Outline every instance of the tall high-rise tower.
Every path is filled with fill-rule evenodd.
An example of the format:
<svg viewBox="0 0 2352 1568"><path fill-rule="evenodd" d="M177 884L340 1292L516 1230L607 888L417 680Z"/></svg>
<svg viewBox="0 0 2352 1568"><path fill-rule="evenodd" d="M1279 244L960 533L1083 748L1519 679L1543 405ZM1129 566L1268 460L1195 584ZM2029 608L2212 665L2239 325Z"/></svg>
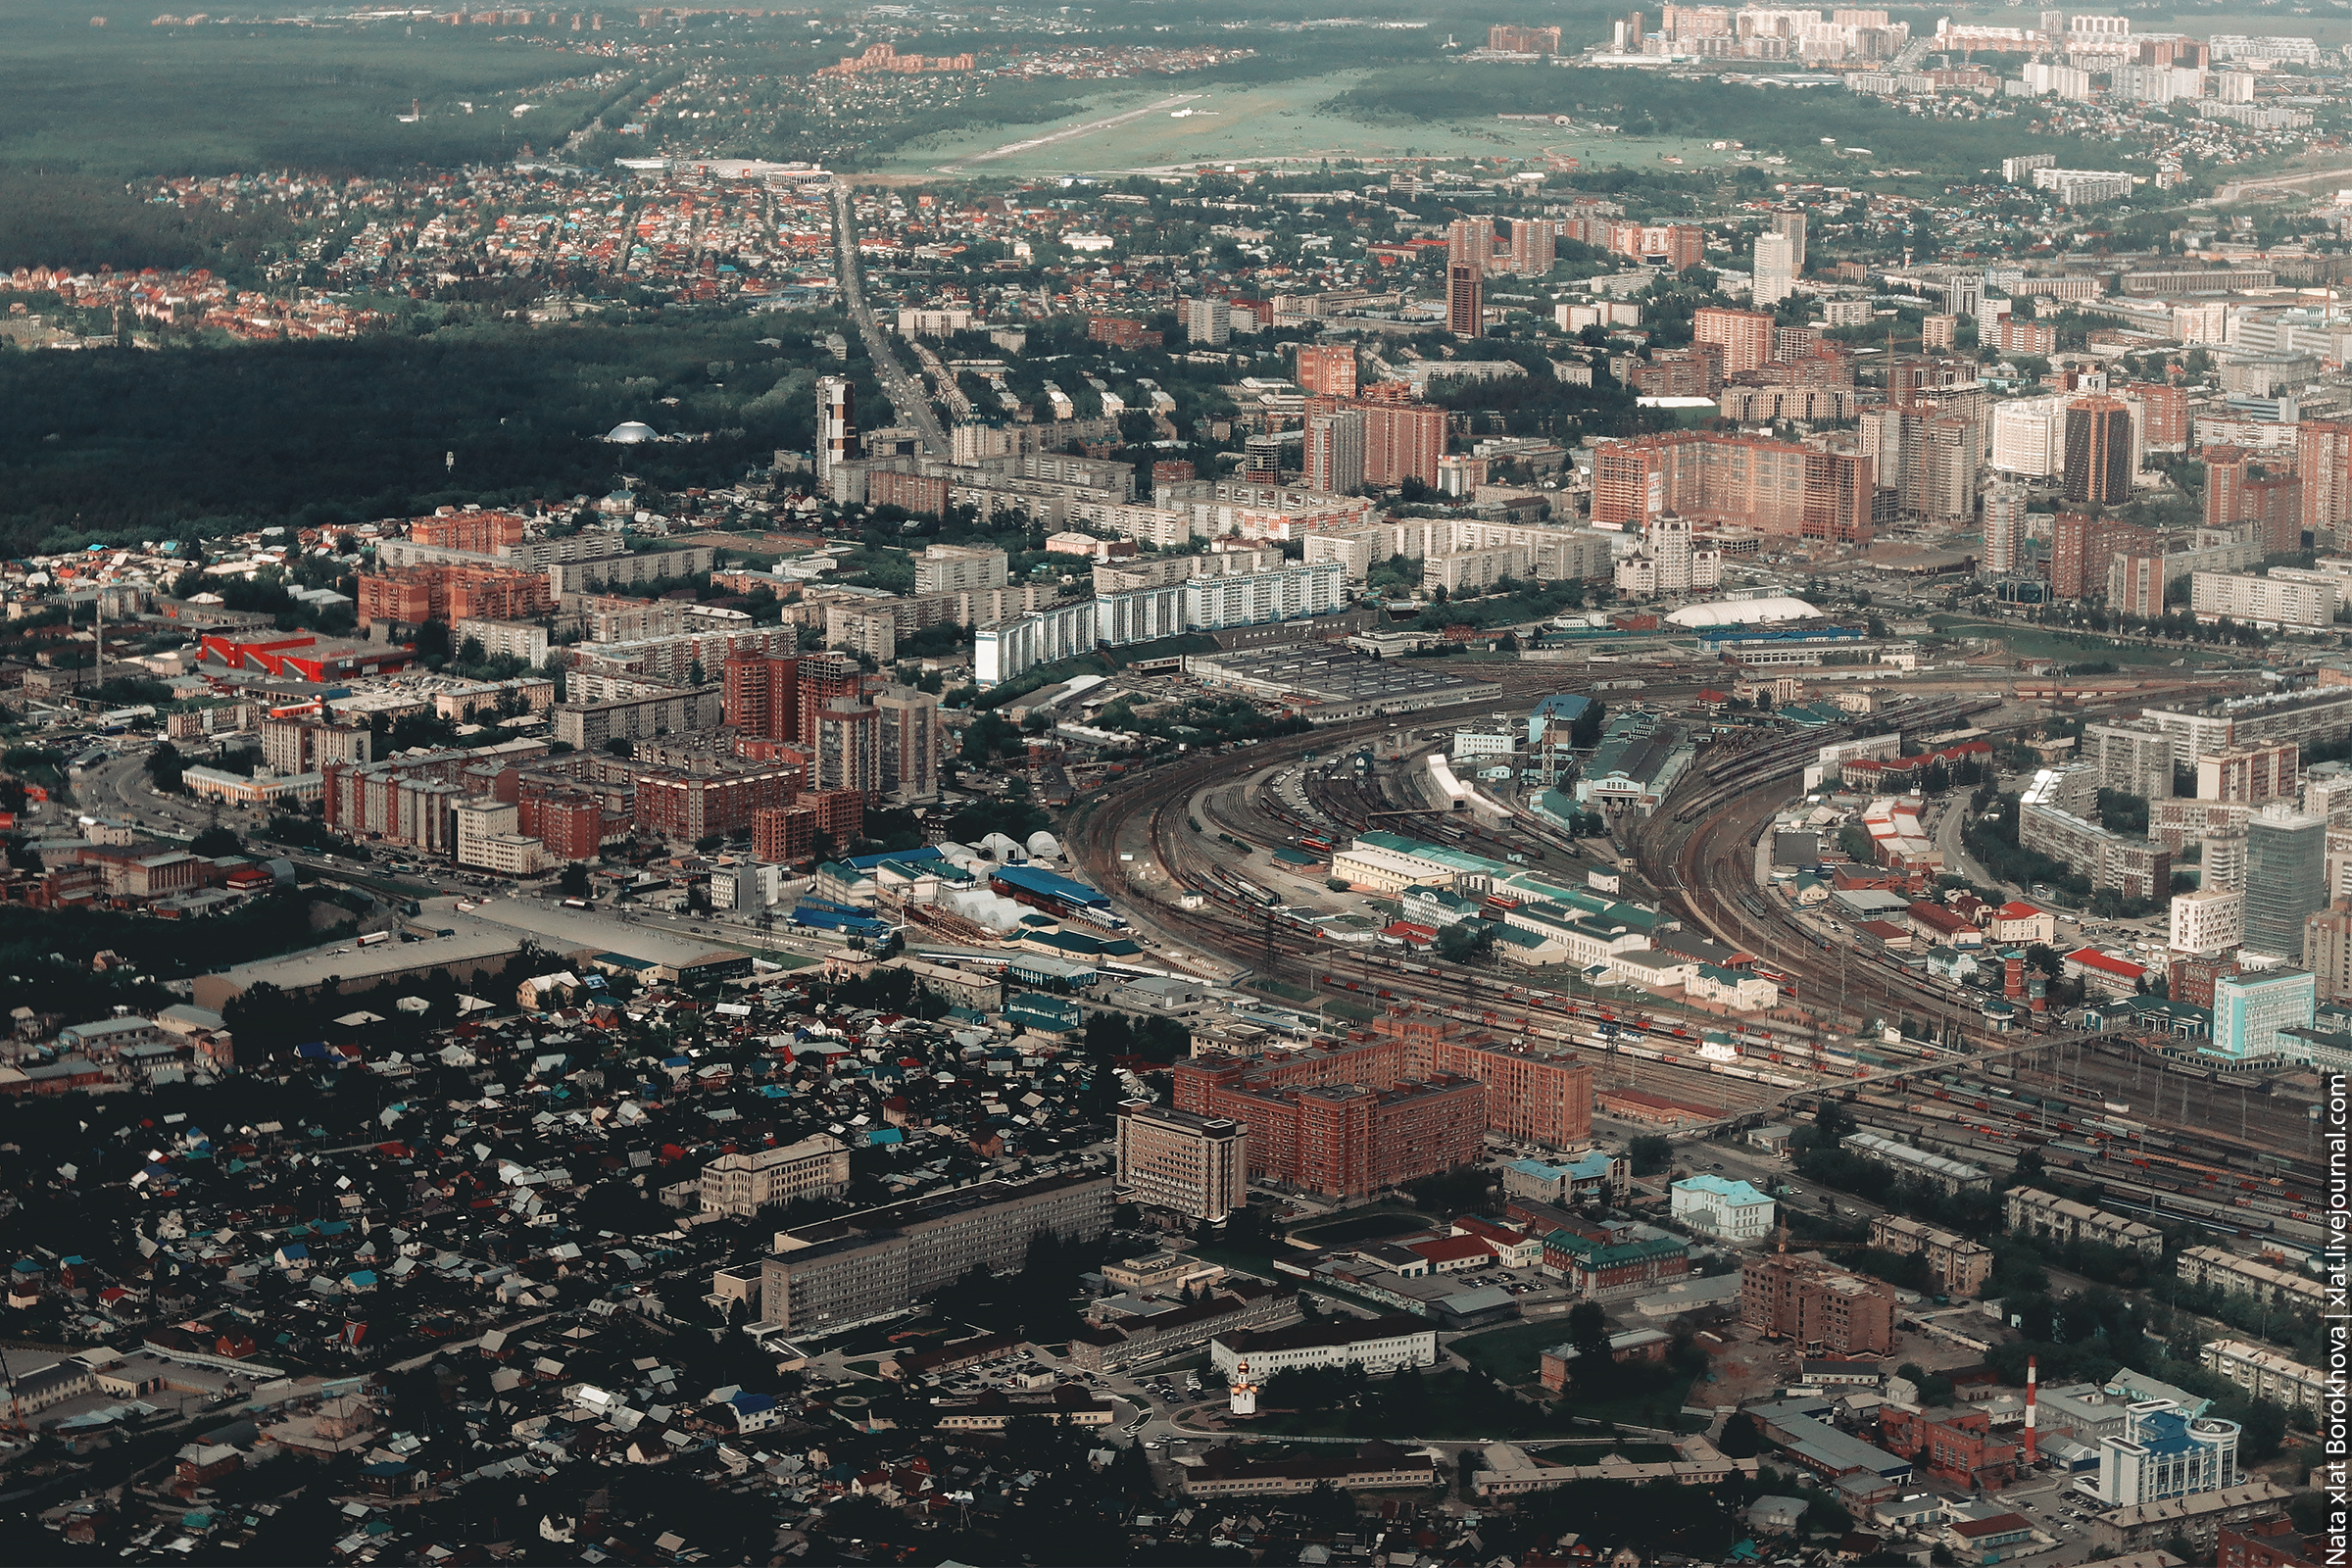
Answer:
<svg viewBox="0 0 2352 1568"><path fill-rule="evenodd" d="M2327 818L2303 812L2287 803L2275 803L2255 810L2246 828L2245 919L2244 947L2253 951L2276 956L2291 965L2302 962L2306 917L2330 906L2325 868Z"/></svg>
<svg viewBox="0 0 2352 1568"><path fill-rule="evenodd" d="M817 381L816 474L821 487L830 488L836 466L858 456L858 434L854 412L854 387L846 376L825 376Z"/></svg>
<svg viewBox="0 0 2352 1568"><path fill-rule="evenodd" d="M2130 499L2132 473L2132 447L2130 411L2120 399L2099 393L2074 401L2065 411L2064 441L2064 497L2071 503L2104 506L2119 505Z"/></svg>
<svg viewBox="0 0 2352 1568"><path fill-rule="evenodd" d="M1459 337L1478 337L1483 335L1483 272L1479 267L1468 263L1453 263L1448 266L1447 331Z"/></svg>

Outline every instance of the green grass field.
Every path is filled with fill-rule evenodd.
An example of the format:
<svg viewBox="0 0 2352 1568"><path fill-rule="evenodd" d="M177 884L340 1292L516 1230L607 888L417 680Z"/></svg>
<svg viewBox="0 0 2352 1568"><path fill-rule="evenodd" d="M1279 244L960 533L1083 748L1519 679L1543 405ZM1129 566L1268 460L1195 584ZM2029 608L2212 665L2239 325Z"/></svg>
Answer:
<svg viewBox="0 0 2352 1568"><path fill-rule="evenodd" d="M1563 1342L1568 1334L1565 1317L1542 1323L1529 1323L1484 1332L1453 1342L1450 1348L1484 1373L1514 1383L1533 1382L1539 1375L1541 1350Z"/></svg>
<svg viewBox="0 0 2352 1568"><path fill-rule="evenodd" d="M1360 83L1368 74L1350 72L1260 84L1190 83L1181 78L1129 88L1110 87L1062 117L1032 125L997 126L909 144L894 151L884 168L897 172L959 172L978 177L1191 169L1201 164L1264 164L1283 160L1482 156L1528 159L1548 150L1588 165L1657 166L1662 153L1682 157L1688 167L1730 161L1729 152L1712 152L1702 136L1631 137L1466 114L1458 120L1369 124L1320 112L1326 100Z"/></svg>
<svg viewBox="0 0 2352 1568"><path fill-rule="evenodd" d="M2067 633L2022 623L1973 620L1958 616L1937 615L1930 618L1936 630L1957 637L1988 638L2002 642L2014 657L2022 659L2050 659L2070 663L2109 662L2123 666L2166 666L2185 658L2190 665L2231 662L2230 654L2220 651L2120 644L2094 633Z"/></svg>

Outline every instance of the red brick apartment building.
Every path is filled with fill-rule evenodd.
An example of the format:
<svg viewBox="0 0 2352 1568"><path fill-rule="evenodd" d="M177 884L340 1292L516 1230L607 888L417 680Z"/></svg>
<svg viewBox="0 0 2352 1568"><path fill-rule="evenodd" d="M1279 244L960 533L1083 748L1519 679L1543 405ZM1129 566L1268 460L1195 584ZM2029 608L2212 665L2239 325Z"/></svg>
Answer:
<svg viewBox="0 0 2352 1568"><path fill-rule="evenodd" d="M1771 1337L1796 1340L1808 1352L1886 1353L1894 1347L1895 1296L1890 1286L1803 1259L1771 1254L1743 1260L1740 1296L1740 1322Z"/></svg>
<svg viewBox="0 0 2352 1568"><path fill-rule="evenodd" d="M1306 399L1307 416L1346 411L1362 413L1365 417L1364 456L1364 483L1369 486L1396 485L1413 476L1434 487L1438 478L1438 462L1446 448L1446 413L1444 409L1378 396L1359 398L1317 395Z"/></svg>
<svg viewBox="0 0 2352 1568"><path fill-rule="evenodd" d="M744 765L720 771L649 770L634 778L634 823L639 831L690 843L714 834L727 834L752 828L756 810L788 805L802 777L800 767L787 764Z"/></svg>
<svg viewBox="0 0 2352 1568"><path fill-rule="evenodd" d="M854 660L838 655L776 656L755 653L729 654L722 667L722 709L725 723L744 736L775 741L811 742L817 731L816 717L835 700L855 701L863 692L863 672Z"/></svg>
<svg viewBox="0 0 2352 1568"><path fill-rule="evenodd" d="M1592 1104L1592 1068L1577 1060L1521 1054L1489 1041L1453 1040L1443 1020L1396 1012L1375 1021L1373 1040L1275 1059L1213 1054L1181 1060L1173 1066L1176 1108L1238 1120L1250 1126L1251 1173L1356 1193L1428 1172L1476 1156L1480 1131L1492 1128L1513 1138L1571 1148L1589 1139ZM1323 1090L1363 1090L1368 1096L1307 1094Z"/></svg>
<svg viewBox="0 0 2352 1568"><path fill-rule="evenodd" d="M606 843L626 837L629 819L608 811L597 798L582 791L556 789L538 781L524 781L518 797L518 833L540 840L551 857L567 861L595 860Z"/></svg>
<svg viewBox="0 0 2352 1568"><path fill-rule="evenodd" d="M1097 315L1089 318L1089 336L1091 340L1119 348L1160 347L1162 342L1162 332L1145 328L1141 321L1123 317Z"/></svg>
<svg viewBox="0 0 2352 1568"><path fill-rule="evenodd" d="M432 516L412 519L408 538L420 545L487 555L521 542L526 524L520 515L501 512L444 509Z"/></svg>
<svg viewBox="0 0 2352 1568"><path fill-rule="evenodd" d="M1754 437L1688 431L1598 444L1594 454L1592 520L1601 525L1640 529L1653 516L1668 512L1699 521L1730 523L1772 535L1866 544L1872 535L1872 508L1876 478L1876 459L1866 454Z"/></svg>
<svg viewBox="0 0 2352 1568"><path fill-rule="evenodd" d="M789 863L807 859L815 853L815 836L822 832L834 846L849 843L861 835L865 801L861 791L839 789L818 791L798 791L789 805L757 808L752 819L755 858L766 862Z"/></svg>
<svg viewBox="0 0 2352 1568"><path fill-rule="evenodd" d="M358 578L358 618L363 627L380 620L415 624L430 619L529 619L552 612L556 605L547 574L518 567L436 564L365 573Z"/></svg>

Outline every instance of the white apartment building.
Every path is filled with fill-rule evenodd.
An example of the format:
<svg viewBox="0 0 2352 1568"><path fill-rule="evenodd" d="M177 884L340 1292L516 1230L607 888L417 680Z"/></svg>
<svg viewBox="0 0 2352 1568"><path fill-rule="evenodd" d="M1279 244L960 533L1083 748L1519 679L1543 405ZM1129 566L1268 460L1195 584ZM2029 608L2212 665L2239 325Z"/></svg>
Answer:
<svg viewBox="0 0 2352 1568"><path fill-rule="evenodd" d="M1004 551L986 548L931 544L915 562L915 594L978 591L1005 586L1008 580L1008 558Z"/></svg>
<svg viewBox="0 0 2352 1568"><path fill-rule="evenodd" d="M2203 889L2172 897L2170 907L2170 946L2175 952L2196 955L2219 953L2243 943L2245 894L2240 890L2216 889Z"/></svg>
<svg viewBox="0 0 2352 1568"><path fill-rule="evenodd" d="M2191 609L2198 622L2209 624L2227 619L2269 629L2317 630L2331 626L2336 596L2333 579L2322 573L2278 567L2262 576L2199 571L2191 576Z"/></svg>
<svg viewBox="0 0 2352 1568"><path fill-rule="evenodd" d="M518 806L487 796L459 802L453 809L457 833L457 863L489 870L501 875L532 875L546 867L546 849L539 840L518 834Z"/></svg>
<svg viewBox="0 0 2352 1568"><path fill-rule="evenodd" d="M1212 630L1318 614L1340 609L1346 593L1346 571L1339 563L1329 562L1242 576L1189 579L1183 586L1186 627L1195 630Z"/></svg>
<svg viewBox="0 0 2352 1568"><path fill-rule="evenodd" d="M2270 1348L2235 1340L2216 1340L2201 1347L2200 1364L2239 1385L2252 1397L2269 1399L2284 1407L2318 1409L2327 1392L2328 1374Z"/></svg>

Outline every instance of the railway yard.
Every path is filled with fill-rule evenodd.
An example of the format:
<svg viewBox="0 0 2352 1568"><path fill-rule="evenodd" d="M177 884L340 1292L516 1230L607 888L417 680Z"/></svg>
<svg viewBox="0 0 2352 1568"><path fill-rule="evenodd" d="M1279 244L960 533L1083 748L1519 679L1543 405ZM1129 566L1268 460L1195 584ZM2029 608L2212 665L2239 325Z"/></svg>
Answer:
<svg viewBox="0 0 2352 1568"><path fill-rule="evenodd" d="M1754 1127L1838 1098L1858 1124L2004 1176L2029 1149L2053 1172L2099 1192L2108 1207L2292 1252L2317 1247L2323 1176L2309 1099L2288 1082L2216 1074L2132 1034L1995 1026L1974 994L1930 979L1886 955L1827 941L1757 878L1757 844L1824 742L1866 731L1736 731L1706 749L1654 816L1617 824L1615 838L1577 838L1523 805L1474 790L1456 806L1427 765L1450 730L1514 713L1564 683L1504 665L1503 694L1454 708L1324 727L1220 755L1190 755L1097 798L1068 831L1075 862L1158 943L1171 969L1264 997L1250 1015L1300 1039L1342 1037L1391 1006L1433 1012L1540 1051L1576 1054L1593 1065L1595 1090L1642 1089L1684 1109L1670 1125L1639 1128L1686 1139ZM1327 891L1313 857L1379 830L1581 883L1590 871L1622 869L1629 900L1642 887L1667 915L1751 956L1783 985L1785 1004L1762 1013L1726 1016L1661 1001L1630 987L1593 987L1572 968L1518 970L1486 958L1458 964L1396 945L1358 899ZM1927 735L1973 724L1990 731L2028 723L1996 697L1935 691L1871 716L1871 729ZM1696 680L1649 682L1639 700L1671 708L1690 697Z"/></svg>

